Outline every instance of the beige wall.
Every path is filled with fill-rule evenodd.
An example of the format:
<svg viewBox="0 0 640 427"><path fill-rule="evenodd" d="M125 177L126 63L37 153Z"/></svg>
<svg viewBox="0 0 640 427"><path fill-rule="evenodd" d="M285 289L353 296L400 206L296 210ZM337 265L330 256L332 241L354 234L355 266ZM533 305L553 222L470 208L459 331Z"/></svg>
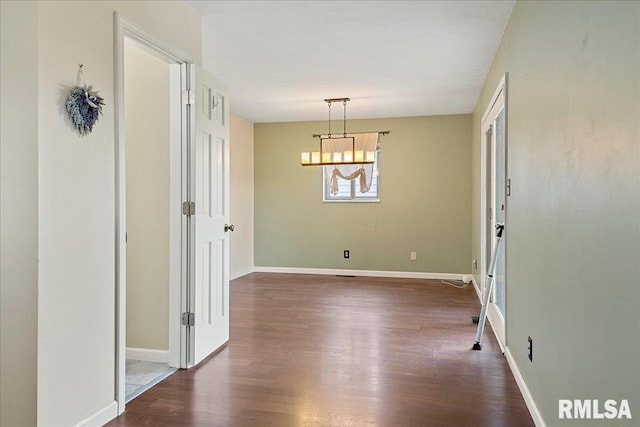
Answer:
<svg viewBox="0 0 640 427"><path fill-rule="evenodd" d="M169 326L169 155L170 129L169 98L169 64L131 42L125 42L125 115L127 258L127 311L126 346L135 348L168 350Z"/></svg>
<svg viewBox="0 0 640 427"><path fill-rule="evenodd" d="M508 107L508 166L513 195L508 199L506 228L507 248L507 344L548 426L566 425L558 419L558 399L628 399L634 420L609 421L607 425L635 425L640 414L640 285L640 2L517 2L473 117L473 257L479 257L480 119L502 74L509 72ZM533 364L527 357L527 336L534 338Z"/></svg>
<svg viewBox="0 0 640 427"><path fill-rule="evenodd" d="M38 203L38 138L37 117L38 87L36 83L38 70L37 55L37 29L36 4L31 2L15 2L1 1L0 6L0 68L1 105L0 128L0 225L1 229L0 274L0 426L32 426L36 424L37 370L37 343L38 229L37 225Z"/></svg>
<svg viewBox="0 0 640 427"><path fill-rule="evenodd" d="M348 120L349 131L391 130L391 134L381 137L381 203L322 203L322 169L315 167L303 167L299 164L301 151L308 151L316 147L319 141L311 135L327 130L327 122L272 123L255 125L255 266L400 271L438 273L468 273L470 269L471 180L470 169L471 115L440 116L362 120ZM351 259L342 259L345 248L351 251ZM410 251L417 251L417 261L410 261Z"/></svg>
<svg viewBox="0 0 640 427"><path fill-rule="evenodd" d="M38 214L39 218L38 349L38 423L45 426L74 425L113 402L115 393L115 225L114 56L114 11L118 11L176 49L183 51L199 62L201 53L201 17L184 2L86 1L45 1L37 3L38 81L23 77L28 84L38 88L37 124L39 153ZM105 99L104 112L91 135L83 138L76 134L65 117L63 101L69 87L75 83L78 63L84 63L85 81L92 83Z"/></svg>
<svg viewBox="0 0 640 427"><path fill-rule="evenodd" d="M254 266L254 127L253 123L232 114L230 120L230 222L235 225L235 230L230 236L230 275L231 279L250 273Z"/></svg>

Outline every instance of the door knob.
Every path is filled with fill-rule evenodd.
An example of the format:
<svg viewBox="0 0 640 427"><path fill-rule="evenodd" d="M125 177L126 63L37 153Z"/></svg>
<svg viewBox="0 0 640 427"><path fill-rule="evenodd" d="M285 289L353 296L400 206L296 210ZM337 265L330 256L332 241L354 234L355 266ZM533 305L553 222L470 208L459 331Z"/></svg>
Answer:
<svg viewBox="0 0 640 427"><path fill-rule="evenodd" d="M224 229L225 232L231 231L232 233L234 230L234 225L229 225L225 224Z"/></svg>

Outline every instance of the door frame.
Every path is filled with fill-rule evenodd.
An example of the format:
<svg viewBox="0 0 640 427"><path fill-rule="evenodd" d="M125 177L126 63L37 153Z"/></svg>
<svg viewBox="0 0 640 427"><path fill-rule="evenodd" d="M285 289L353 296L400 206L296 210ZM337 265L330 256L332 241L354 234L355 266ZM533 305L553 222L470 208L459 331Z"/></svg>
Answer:
<svg viewBox="0 0 640 427"><path fill-rule="evenodd" d="M179 321L170 321L174 319L180 319L180 313L186 310L186 278L185 274L187 225L186 218L178 211L187 189L186 173L187 169L185 153L187 142L186 104L180 99L187 87L186 64L191 63L192 59L184 53L165 43L118 12L114 12L114 39L115 151L115 330L115 399L118 405L118 415L125 410L126 321L126 199L124 105L124 68L125 38L134 41L141 47L166 61L170 66L170 109L171 113L170 148L170 206L177 206L177 214L172 210L170 214L170 232L169 364L185 369L187 363L186 354L186 339L184 330Z"/></svg>
<svg viewBox="0 0 640 427"><path fill-rule="evenodd" d="M500 80L482 117L480 125L481 151L481 166L480 199L481 223L480 232L481 236L480 261L481 284L478 291L481 298L483 294L487 277L487 257L491 255L487 250L487 244L493 241L495 234L487 234L487 224L489 220L488 208L492 203L492 195L488 194L489 177L494 167L494 154L492 149L492 142L488 142L486 136L487 127L485 123L490 116L497 115L502 108L505 112L505 177L508 177L507 162L507 138L508 126L507 95L508 73L505 73ZM495 291L494 287L487 309L487 317L503 353L507 345L507 324L506 320L508 308L506 304L507 290L505 285L505 312L503 317L493 302ZM507 239L506 229L501 241L505 262L505 278L507 261L506 253ZM505 192L505 223L508 212Z"/></svg>

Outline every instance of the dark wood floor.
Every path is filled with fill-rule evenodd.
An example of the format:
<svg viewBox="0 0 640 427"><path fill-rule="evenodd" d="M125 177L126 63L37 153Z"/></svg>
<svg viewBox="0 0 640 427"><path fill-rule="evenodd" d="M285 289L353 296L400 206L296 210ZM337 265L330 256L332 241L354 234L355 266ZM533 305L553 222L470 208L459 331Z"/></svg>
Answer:
<svg viewBox="0 0 640 427"><path fill-rule="evenodd" d="M108 425L136 426L532 426L533 422L490 328L485 329L482 351L471 351L476 329L470 318L479 313L479 301L472 287L457 290L438 281L255 273L231 282L231 338L227 347L195 368L177 372L128 404L125 413Z"/></svg>

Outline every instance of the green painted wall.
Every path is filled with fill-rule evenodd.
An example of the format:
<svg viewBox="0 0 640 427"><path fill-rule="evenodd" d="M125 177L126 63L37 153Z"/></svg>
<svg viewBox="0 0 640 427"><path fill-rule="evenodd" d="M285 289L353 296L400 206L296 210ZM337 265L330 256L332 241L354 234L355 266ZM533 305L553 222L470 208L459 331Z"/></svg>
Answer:
<svg viewBox="0 0 640 427"><path fill-rule="evenodd" d="M507 344L547 425L637 425L640 414L640 131L640 3L636 2L517 2L473 117L473 258L480 257L480 119L503 73L509 72L508 105L508 167L514 193L508 200L507 223ZM575 422L558 420L558 399L629 399L634 420ZM534 362L527 359L527 335L534 339Z"/></svg>
<svg viewBox="0 0 640 427"><path fill-rule="evenodd" d="M300 152L315 149L319 141L311 135L327 131L327 122L268 123L255 125L255 266L403 271L439 273L468 273L470 269L471 225L471 115L442 116L357 120L348 120L348 130L353 132L391 130L391 134L381 137L381 203L322 203L322 172L320 167L304 167L299 164ZM344 249L351 250L351 259L343 259ZM410 251L417 251L417 261L410 261Z"/></svg>

